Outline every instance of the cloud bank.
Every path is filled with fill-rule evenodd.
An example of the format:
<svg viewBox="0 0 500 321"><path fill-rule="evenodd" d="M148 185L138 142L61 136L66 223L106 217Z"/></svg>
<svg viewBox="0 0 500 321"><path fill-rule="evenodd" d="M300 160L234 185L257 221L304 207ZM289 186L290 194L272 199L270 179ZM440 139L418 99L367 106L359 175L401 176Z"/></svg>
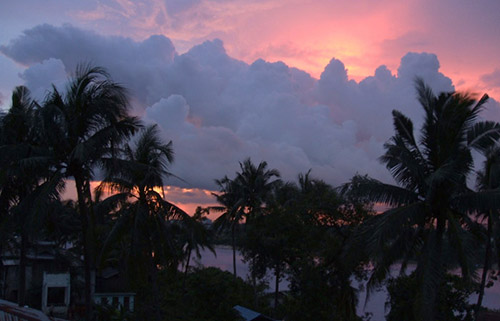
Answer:
<svg viewBox="0 0 500 321"><path fill-rule="evenodd" d="M367 174L386 181L390 180L388 172L377 160L383 152L383 144L393 133L391 111L396 108L415 120L417 129L422 115L415 97L414 78L420 76L437 92L454 90L452 80L441 73L438 59L435 54L410 52L402 57L398 68L395 72L382 65L372 75L358 82L351 79L342 61L333 57L317 80L305 72L280 62L272 63L259 59L249 64L228 56L221 40L206 41L179 55L170 40L163 36L152 36L142 41L113 36L104 36L67 25L61 27L38 25L0 48L2 53L17 62L28 66L21 76L37 97L42 98L51 84L62 85L77 64L83 61L106 67L115 80L130 89L135 114L141 115L148 122L158 123L166 140L173 140L176 159L170 170L186 181L171 179L170 184L185 188L215 189L214 179L234 175L240 161L250 156L254 162L267 161L270 167L279 169L285 179L294 180L297 174L312 169L312 174L334 185L344 183L356 173ZM488 117L498 121L499 104L492 100L489 107ZM489 76L494 82L497 74ZM175 10L184 10L180 4Z"/></svg>

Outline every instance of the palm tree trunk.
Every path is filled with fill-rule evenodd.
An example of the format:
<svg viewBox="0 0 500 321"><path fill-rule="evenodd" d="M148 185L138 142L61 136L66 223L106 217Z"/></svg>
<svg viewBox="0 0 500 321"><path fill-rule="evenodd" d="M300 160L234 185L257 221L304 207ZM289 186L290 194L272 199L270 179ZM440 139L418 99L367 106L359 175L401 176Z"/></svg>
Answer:
<svg viewBox="0 0 500 321"><path fill-rule="evenodd" d="M446 219L439 217L437 220L436 229L436 233L435 256L430 260L435 260L435 262L430 264L435 264L435 268L437 268L440 278L433 288L429 293L423 293L424 296L428 296L429 301L430 305L426 307L419 307L424 310L420 310L422 317L423 315L422 321L427 320L435 320L436 310L438 306L438 295L439 285L442 280L443 267L442 263L443 263L442 257L443 241L446 225Z"/></svg>
<svg viewBox="0 0 500 321"><path fill-rule="evenodd" d="M257 308L258 299L257 292L257 278L254 272L251 272L252 277L252 281L254 296L254 308Z"/></svg>
<svg viewBox="0 0 500 321"><path fill-rule="evenodd" d="M274 306L274 316L277 317L277 312L279 292L279 285L280 271L280 267L278 262L275 267L275 279L276 277L275 283L275 287Z"/></svg>
<svg viewBox="0 0 500 321"><path fill-rule="evenodd" d="M188 271L192 249L193 248L189 247L188 254L188 256L185 268L184 274L183 287L183 291L186 292L186 287L185 289L186 283L186 282Z"/></svg>
<svg viewBox="0 0 500 321"><path fill-rule="evenodd" d="M157 279L158 270L154 261L154 258L151 256L150 261L150 274L151 286L153 297L153 309L154 317L156 321L161 321L160 301L159 299L158 278ZM151 255L151 250L148 254Z"/></svg>
<svg viewBox="0 0 500 321"><path fill-rule="evenodd" d="M235 278L237 277L236 268L236 257L235 240L235 226L233 223L232 230L232 242L233 260L233 274Z"/></svg>
<svg viewBox="0 0 500 321"><path fill-rule="evenodd" d="M18 306L24 306L26 302L25 303L26 293L26 271L27 259L26 255L27 247L27 237L26 228L23 225L21 233L20 256L19 264L18 295ZM25 214L20 214L23 215Z"/></svg>
<svg viewBox="0 0 500 321"><path fill-rule="evenodd" d="M491 214L491 210L488 217L487 228L487 240L485 256L484 264L482 274L479 292L477 303L475 309L475 314L477 320L481 310L482 301L484 296L484 292L486 283L486 279L490 265L491 254L490 256L491 248L492 227Z"/></svg>
<svg viewBox="0 0 500 321"><path fill-rule="evenodd" d="M93 320L93 311L92 288L92 272L91 274L92 266L92 261L90 233L88 210L88 206L90 206L90 199L87 199L87 196L85 192L85 182L83 178L79 176L75 176L75 182L78 200L78 206L82 223L82 236L84 256L84 268L85 290L84 294L86 311L86 320Z"/></svg>

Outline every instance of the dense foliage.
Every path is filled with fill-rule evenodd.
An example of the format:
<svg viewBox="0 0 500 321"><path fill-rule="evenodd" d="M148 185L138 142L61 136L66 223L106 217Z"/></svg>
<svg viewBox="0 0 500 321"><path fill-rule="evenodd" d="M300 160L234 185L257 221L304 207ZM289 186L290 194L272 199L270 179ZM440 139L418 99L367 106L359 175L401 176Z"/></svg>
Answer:
<svg viewBox="0 0 500 321"><path fill-rule="evenodd" d="M266 308L265 302L258 302L261 304L254 306L252 302L254 293L252 286L245 282L240 278L235 279L233 275L229 272L223 271L217 268L193 269L184 282L180 273L161 274L160 281L162 292L162 302L163 320L198 320L202 321L235 320L240 320L240 315L232 308L236 305L243 305L261 311Z"/></svg>
<svg viewBox="0 0 500 321"><path fill-rule="evenodd" d="M450 274L446 274L443 280L438 287L438 298L436 309L436 319L444 321L467 321L472 320L472 305L468 303L468 299L472 292L471 287L459 276ZM416 320L414 308L414 303L417 299L419 284L415 273L390 279L387 286L389 297L388 303L390 310L386 317L386 321L396 321L403 320L412 321Z"/></svg>

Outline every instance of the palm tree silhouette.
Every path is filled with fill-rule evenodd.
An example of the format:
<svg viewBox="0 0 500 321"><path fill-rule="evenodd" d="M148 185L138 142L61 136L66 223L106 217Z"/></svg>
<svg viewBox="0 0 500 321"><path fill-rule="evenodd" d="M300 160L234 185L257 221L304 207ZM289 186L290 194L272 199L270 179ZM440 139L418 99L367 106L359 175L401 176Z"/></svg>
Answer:
<svg viewBox="0 0 500 321"><path fill-rule="evenodd" d="M211 231L206 228L203 223L203 219L209 212L208 208L197 207L193 216L187 216L183 219L182 224L183 229L182 233L183 235L184 249L186 257L186 261L184 269L184 275L183 286L184 290L192 252L194 251L199 260L201 257L200 249L204 249L206 248L216 255L216 253L210 238Z"/></svg>
<svg viewBox="0 0 500 321"><path fill-rule="evenodd" d="M180 234L181 222L189 219L189 215L173 204L165 200L162 194L165 178L172 175L168 170L169 165L173 160L172 142L164 144L159 137L159 132L156 124L145 128L138 137L135 146L126 145L123 150L123 158L109 160L106 177L97 190L107 190L119 193L111 197L124 197L129 200L116 213L116 221L105 244L104 249L108 248L114 241L125 238L128 243L127 249L129 265L135 278L140 279L140 275L147 275L152 289L153 300L159 301L159 290L157 284L158 266L176 269L182 258L182 245L174 235ZM153 306L156 320L161 320L160 305L157 301Z"/></svg>
<svg viewBox="0 0 500 321"><path fill-rule="evenodd" d="M220 189L220 194L213 194L222 206L211 208L224 213L215 220L215 227L220 230L229 226L231 229L233 256L233 273L236 278L236 244L235 239L236 229L240 222L246 219L247 221L262 213L263 206L271 193L274 187L279 181L279 173L276 169L267 170L267 162L263 161L257 167L253 164L250 158L239 163L241 171L236 173L236 177L232 180L225 176L223 179L215 180Z"/></svg>
<svg viewBox="0 0 500 321"><path fill-rule="evenodd" d="M2 220L8 219L6 226L10 229L5 230L1 238L11 235L14 230L18 237L20 262L19 269L18 304L21 306L25 305L27 252L38 231L51 203L58 200L58 195L62 185L61 177L55 173L53 160L47 147L43 145L38 124L39 105L31 99L29 90L25 87L19 85L12 94L12 104L7 113L0 118L0 169L0 203L7 216L2 215ZM15 244L17 239L13 238Z"/></svg>
<svg viewBox="0 0 500 321"><path fill-rule="evenodd" d="M392 208L368 220L360 230L358 236L374 265L373 272L368 283L368 290L387 277L390 266L398 260L402 260L402 271L406 268L409 259L413 258L417 260L416 274L420 285L415 306L417 320L434 320L440 318L435 312L438 288L446 272L457 260L464 278L470 279L474 268L472 262L476 252L471 243L474 239L471 232L477 224L467 215L484 208L498 208L498 192L487 191L476 193L467 188L466 181L473 167L472 149L483 149L492 144L500 137L500 127L497 123L476 121L488 98L487 94L476 101L475 96L468 93L449 92L436 95L421 79L416 79L416 87L419 101L425 113L419 142L414 135L413 122L399 111L393 111L395 135L384 145L386 152L381 158L398 185L390 185L365 176L355 176L344 189L364 197L369 201L383 203Z"/></svg>
<svg viewBox="0 0 500 321"><path fill-rule="evenodd" d="M486 244L484 261L479 290L479 294L475 308L476 320L480 313L488 272L491 266L491 262L492 248L496 246L497 250L500 243L498 237L494 237L494 235L498 235L497 231L499 227L498 222L498 210L490 209L479 213L481 217L486 220L487 227L486 236ZM500 147L496 145L482 152L486 158L482 171L478 171L477 184L479 190L492 190L500 188Z"/></svg>
<svg viewBox="0 0 500 321"><path fill-rule="evenodd" d="M93 215L90 182L94 177L94 173L97 166L102 165L104 159L114 157L118 146L132 135L140 126L137 118L129 116L129 107L127 93L123 87L112 81L109 75L103 68L86 65L79 65L74 76L69 82L65 92L61 94L55 86L43 106L41 118L44 130L44 138L53 151L58 163L58 169L66 178L73 178L77 193L78 203L78 208L82 223L82 236L84 252L85 280L85 296L87 320L92 320L92 300L91 277L95 267L93 260L95 251L92 246L93 234Z"/></svg>
<svg viewBox="0 0 500 321"><path fill-rule="evenodd" d="M236 267L236 231L239 226L239 224L244 218L244 212L242 204L242 200L238 197L236 189L236 184L226 176L222 179L216 180L216 184L219 186L220 194L213 193L217 201L222 206L213 206L209 209L223 213L214 221L214 229L220 231L229 228L231 231L231 241L233 256L233 274L236 279L237 274Z"/></svg>

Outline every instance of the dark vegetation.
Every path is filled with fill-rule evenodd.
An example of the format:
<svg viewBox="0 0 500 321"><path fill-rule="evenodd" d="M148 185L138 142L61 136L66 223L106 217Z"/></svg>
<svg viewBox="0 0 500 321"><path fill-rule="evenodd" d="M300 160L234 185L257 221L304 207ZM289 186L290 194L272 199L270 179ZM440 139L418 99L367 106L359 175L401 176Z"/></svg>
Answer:
<svg viewBox="0 0 500 321"><path fill-rule="evenodd" d="M63 93L54 87L43 102L34 101L24 86L13 91L11 108L0 116L0 253L17 253L19 260L19 288L17 302L21 305L27 304L26 281L27 253L43 240L56 243L59 269L72 272L73 303L85 305L83 320L239 320L233 305L242 305L282 320L362 320L370 317L357 315L358 291L353 282L366 282L367 294L386 283L389 293L387 320L471 320L481 313L483 294L499 252L500 166L500 124L478 119L488 96L477 99L469 93L442 93L437 96L420 80L416 81L417 95L425 114L419 137L415 137L412 121L398 111L393 112L395 134L387 142L381 160L393 176L396 185L386 184L366 176L356 175L348 184L335 188L308 173L299 174L296 182L284 182L277 169L269 169L266 162L255 164L249 159L242 161L236 176L218 179L219 192L213 195L221 206L199 209L190 215L165 199L163 191L174 156L173 142L164 142L155 126L146 126L130 115L127 92L101 68L80 66ZM95 274L112 267L123 276L125 288L136 293L136 311L132 313L108 305L94 306L91 295ZM214 250L215 243L230 244L233 250L233 271L225 272L215 268L192 267L191 257L200 255L200 249ZM236 276L236 250L241 252L251 272L247 281ZM69 183L76 187L77 200L60 200L64 189ZM484 157L483 169L475 174L473 150ZM210 227L202 222L210 212L221 214ZM401 275L395 278L388 273L395 264L401 265ZM374 204L386 205L388 210L377 214L373 209ZM479 292L478 304L468 304L472 292ZM289 289L279 289L279 280L289 280ZM275 275L276 284L266 284L268 274ZM91 182L101 180L100 185L92 191ZM412 273L405 271L409 263L416 267ZM475 179L478 185L469 188L467 182ZM477 270L484 267L484 273L476 275ZM274 292L266 295L266 285Z"/></svg>

